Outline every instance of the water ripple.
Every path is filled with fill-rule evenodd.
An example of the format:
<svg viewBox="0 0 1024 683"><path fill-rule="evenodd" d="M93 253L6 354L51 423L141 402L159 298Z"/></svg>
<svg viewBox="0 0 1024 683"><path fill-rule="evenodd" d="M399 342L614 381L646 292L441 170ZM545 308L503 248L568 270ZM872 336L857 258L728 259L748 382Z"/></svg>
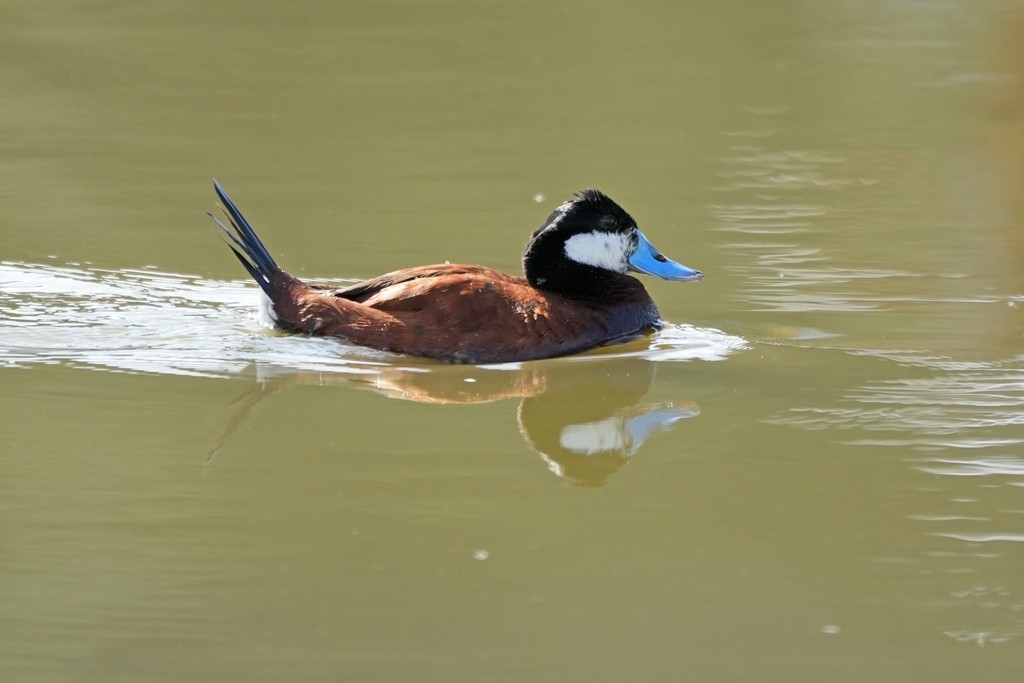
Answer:
<svg viewBox="0 0 1024 683"><path fill-rule="evenodd" d="M941 537L945 537L972 543L1005 542L1024 543L1024 533L951 533L937 532L931 535Z"/></svg>
<svg viewBox="0 0 1024 683"><path fill-rule="evenodd" d="M899 432L909 435L898 442L907 445L935 445L964 447L963 443L971 443L973 447L990 447L1021 443L1021 437L985 433L989 430L1024 425L1024 369L986 368L984 363L978 363L983 369L924 378L910 378L879 381L847 390L841 406L795 408L776 421L810 429L832 428ZM921 435L958 438L939 442L917 441Z"/></svg>
<svg viewBox="0 0 1024 683"><path fill-rule="evenodd" d="M1018 477L1024 477L1024 460L1009 456L1004 457L980 458L976 460L933 459L929 465L918 467L921 471L931 474L946 476L971 477L1005 476Z"/></svg>
<svg viewBox="0 0 1024 683"><path fill-rule="evenodd" d="M842 178L829 171L848 159L833 153L811 150L787 150L775 151L760 149L754 146L737 146L732 148L732 154L722 159L725 169L717 174L728 182L718 189L722 191L745 191L758 190L789 191L807 189L845 189L875 184L880 181L874 178ZM732 137L762 138L771 137L775 130L760 128L730 133Z"/></svg>
<svg viewBox="0 0 1024 683"><path fill-rule="evenodd" d="M0 263L0 367L25 367L44 363L115 371L215 377L233 376L258 367L261 375L302 371L367 374L410 358L346 344L338 340L292 336L261 329L254 315L257 291L250 281L214 281L195 276L146 270L106 270L5 262ZM712 329L669 324L656 334L619 347L611 347L573 358L577 360L614 357L639 358L654 361L718 360L747 347L744 340Z"/></svg>

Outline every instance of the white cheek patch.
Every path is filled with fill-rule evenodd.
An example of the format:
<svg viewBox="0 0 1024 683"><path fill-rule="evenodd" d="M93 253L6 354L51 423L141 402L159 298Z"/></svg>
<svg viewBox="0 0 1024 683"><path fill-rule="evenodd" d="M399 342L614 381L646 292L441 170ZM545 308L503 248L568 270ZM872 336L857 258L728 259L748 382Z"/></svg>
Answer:
<svg viewBox="0 0 1024 683"><path fill-rule="evenodd" d="M604 269L619 273L627 273L627 259L632 248L628 234L593 231L572 236L565 243L565 255L570 259L579 263Z"/></svg>

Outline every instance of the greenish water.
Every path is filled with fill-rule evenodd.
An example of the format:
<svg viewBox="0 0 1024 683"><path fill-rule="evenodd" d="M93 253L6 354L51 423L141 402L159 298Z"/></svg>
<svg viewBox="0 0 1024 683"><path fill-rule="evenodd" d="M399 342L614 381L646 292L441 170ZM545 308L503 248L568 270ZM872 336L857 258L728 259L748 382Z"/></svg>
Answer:
<svg viewBox="0 0 1024 683"><path fill-rule="evenodd" d="M801 681L1019 681L1024 671L1024 70L1024 8L1012 2L720 3L463 3L0 3L0 384L0 679L7 681L274 680L333 681ZM263 331L253 315L256 291L209 225L213 175L226 185L282 265L299 276L352 280L415 264L468 260L517 272L523 243L552 207L585 185L600 187L621 203L665 254L707 273L698 285L646 281L668 325L654 337L572 358L511 366L455 367Z"/></svg>

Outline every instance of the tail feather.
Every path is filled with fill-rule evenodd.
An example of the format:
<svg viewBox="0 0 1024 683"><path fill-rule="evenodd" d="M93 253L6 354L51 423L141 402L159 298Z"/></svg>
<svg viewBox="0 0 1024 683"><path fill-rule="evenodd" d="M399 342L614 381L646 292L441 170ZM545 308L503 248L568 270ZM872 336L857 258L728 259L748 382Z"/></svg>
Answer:
<svg viewBox="0 0 1024 683"><path fill-rule="evenodd" d="M211 212L210 216L225 234L230 241L224 240L248 272L268 296L272 294L271 275L281 271L267 249L246 219L215 178L213 182L215 190L222 203L224 212L230 224L230 228Z"/></svg>

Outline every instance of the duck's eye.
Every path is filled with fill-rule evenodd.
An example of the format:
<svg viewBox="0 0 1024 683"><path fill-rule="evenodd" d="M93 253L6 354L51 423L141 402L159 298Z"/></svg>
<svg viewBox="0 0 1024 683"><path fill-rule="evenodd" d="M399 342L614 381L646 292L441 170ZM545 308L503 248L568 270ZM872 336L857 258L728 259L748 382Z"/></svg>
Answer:
<svg viewBox="0 0 1024 683"><path fill-rule="evenodd" d="M606 229L610 230L616 228L616 222L614 216L607 215L602 217L599 221L600 227Z"/></svg>

